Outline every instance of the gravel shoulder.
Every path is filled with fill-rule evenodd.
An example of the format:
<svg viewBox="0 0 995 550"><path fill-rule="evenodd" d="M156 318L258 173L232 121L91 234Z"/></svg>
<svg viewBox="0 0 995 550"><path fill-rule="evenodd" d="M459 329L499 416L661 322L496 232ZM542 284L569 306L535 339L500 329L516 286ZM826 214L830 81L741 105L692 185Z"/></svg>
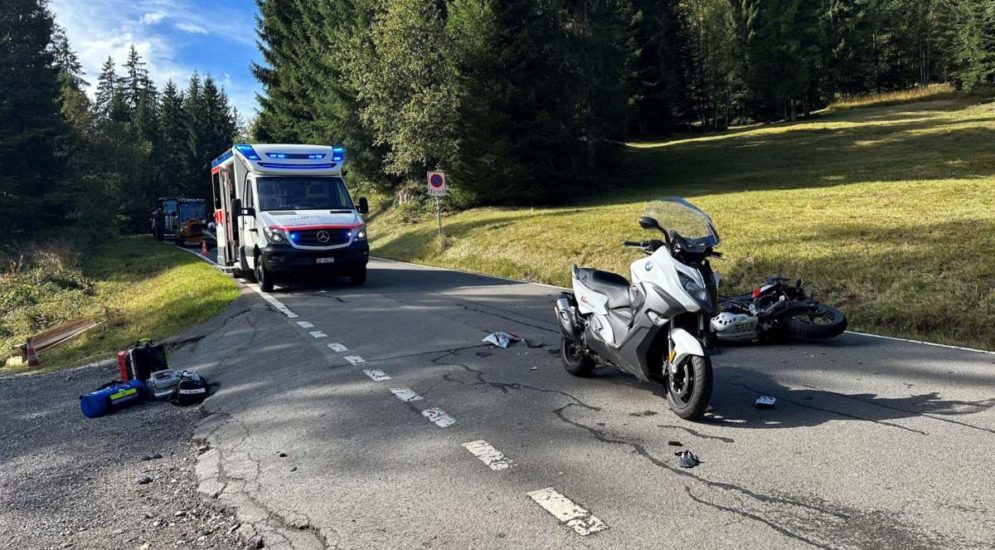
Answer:
<svg viewBox="0 0 995 550"><path fill-rule="evenodd" d="M106 363L46 374L0 378L0 401L3 405L0 432L0 548L245 548L235 514L198 493L195 466L198 454L207 450L190 440L194 427L203 415L199 407L180 408L164 402L144 403L102 418L88 419L81 415L77 396L117 377L116 365Z"/></svg>

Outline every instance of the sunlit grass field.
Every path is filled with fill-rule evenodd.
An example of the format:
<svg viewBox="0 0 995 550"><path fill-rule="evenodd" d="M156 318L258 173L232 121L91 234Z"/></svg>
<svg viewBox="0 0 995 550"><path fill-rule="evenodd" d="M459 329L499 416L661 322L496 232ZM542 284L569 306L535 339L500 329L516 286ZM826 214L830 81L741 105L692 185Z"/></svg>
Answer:
<svg viewBox="0 0 995 550"><path fill-rule="evenodd" d="M17 341L40 328L28 323L42 315L51 315L53 323L44 323L45 327L82 315L102 320L102 324L78 338L41 355L42 370L50 370L107 358L142 338L162 339L218 314L238 295L234 280L189 254L144 236L113 238L84 255L76 266L65 269L80 273L86 284L85 290L47 285L45 291L35 293L29 303L5 314L3 320L19 328ZM27 370L24 366L7 366L0 373L21 372Z"/></svg>
<svg viewBox="0 0 995 550"><path fill-rule="evenodd" d="M629 144L624 172L609 177L626 181L619 190L557 208L476 209L445 217L446 245L437 240L434 218L404 225L394 211L380 212L370 224L374 255L567 286L571 264L583 264L628 274L628 265L640 255L619 245L623 239L650 238L635 223L648 200L665 195L682 195L711 215L723 239L724 259L714 262L724 278L724 293L750 290L769 275L779 274L806 280L821 299L845 309L855 330L995 349L995 105L957 99L833 112L806 122L786 123L674 141Z"/></svg>

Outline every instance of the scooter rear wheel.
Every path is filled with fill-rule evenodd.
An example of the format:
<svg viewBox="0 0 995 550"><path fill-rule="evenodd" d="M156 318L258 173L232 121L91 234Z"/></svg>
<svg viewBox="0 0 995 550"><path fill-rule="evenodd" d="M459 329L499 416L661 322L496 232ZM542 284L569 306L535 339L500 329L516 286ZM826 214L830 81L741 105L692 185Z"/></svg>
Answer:
<svg viewBox="0 0 995 550"><path fill-rule="evenodd" d="M590 375L595 366L594 360L588 355L579 342L565 336L561 336L561 357L565 370L572 375L580 377L586 377Z"/></svg>
<svg viewBox="0 0 995 550"><path fill-rule="evenodd" d="M711 397L713 380L711 363L707 357L695 356L688 356L677 366L677 373L669 372L668 378L667 401L672 411L680 417L687 420L693 420L702 416L707 409Z"/></svg>

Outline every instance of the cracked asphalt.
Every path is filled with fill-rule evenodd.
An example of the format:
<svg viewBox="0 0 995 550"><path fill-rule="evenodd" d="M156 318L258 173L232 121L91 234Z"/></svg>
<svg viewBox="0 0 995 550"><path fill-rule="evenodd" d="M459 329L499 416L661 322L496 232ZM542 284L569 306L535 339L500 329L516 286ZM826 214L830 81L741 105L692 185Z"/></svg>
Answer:
<svg viewBox="0 0 995 550"><path fill-rule="evenodd" d="M270 294L297 316L292 319L247 289L223 316L185 336L191 342L171 356L172 365L200 371L221 387L207 402L195 439L211 448L197 459L201 493L237 513L246 535L270 548L925 548L992 548L995 537L995 494L991 462L995 449L995 355L848 334L831 342L727 348L714 358L716 382L711 411L703 422L687 423L668 411L660 389L611 369L600 369L589 380L570 377L555 356L558 334L551 308L557 289L375 259L365 288L340 285L280 287ZM529 339L503 351L480 344L481 337L498 330L512 331ZM691 449L703 462L694 469L679 468L675 453ZM483 440L499 455L479 458L462 445ZM775 409L759 410L752 403L761 394L778 398ZM542 505L528 495L550 487L556 496ZM455 422L445 428L436 409Z"/></svg>

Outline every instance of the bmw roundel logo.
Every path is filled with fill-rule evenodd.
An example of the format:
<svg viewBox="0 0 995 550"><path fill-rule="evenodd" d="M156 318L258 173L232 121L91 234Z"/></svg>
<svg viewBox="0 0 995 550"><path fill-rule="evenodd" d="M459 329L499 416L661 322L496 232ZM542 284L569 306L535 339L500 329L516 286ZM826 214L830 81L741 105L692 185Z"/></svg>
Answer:
<svg viewBox="0 0 995 550"><path fill-rule="evenodd" d="M653 265L651 261L647 261L644 265L644 267L646 271L650 271L652 269L652 265Z"/></svg>
<svg viewBox="0 0 995 550"><path fill-rule="evenodd" d="M328 243L331 238L331 234L327 231L321 230L323 231L318 231L315 235L316 241L323 243Z"/></svg>

